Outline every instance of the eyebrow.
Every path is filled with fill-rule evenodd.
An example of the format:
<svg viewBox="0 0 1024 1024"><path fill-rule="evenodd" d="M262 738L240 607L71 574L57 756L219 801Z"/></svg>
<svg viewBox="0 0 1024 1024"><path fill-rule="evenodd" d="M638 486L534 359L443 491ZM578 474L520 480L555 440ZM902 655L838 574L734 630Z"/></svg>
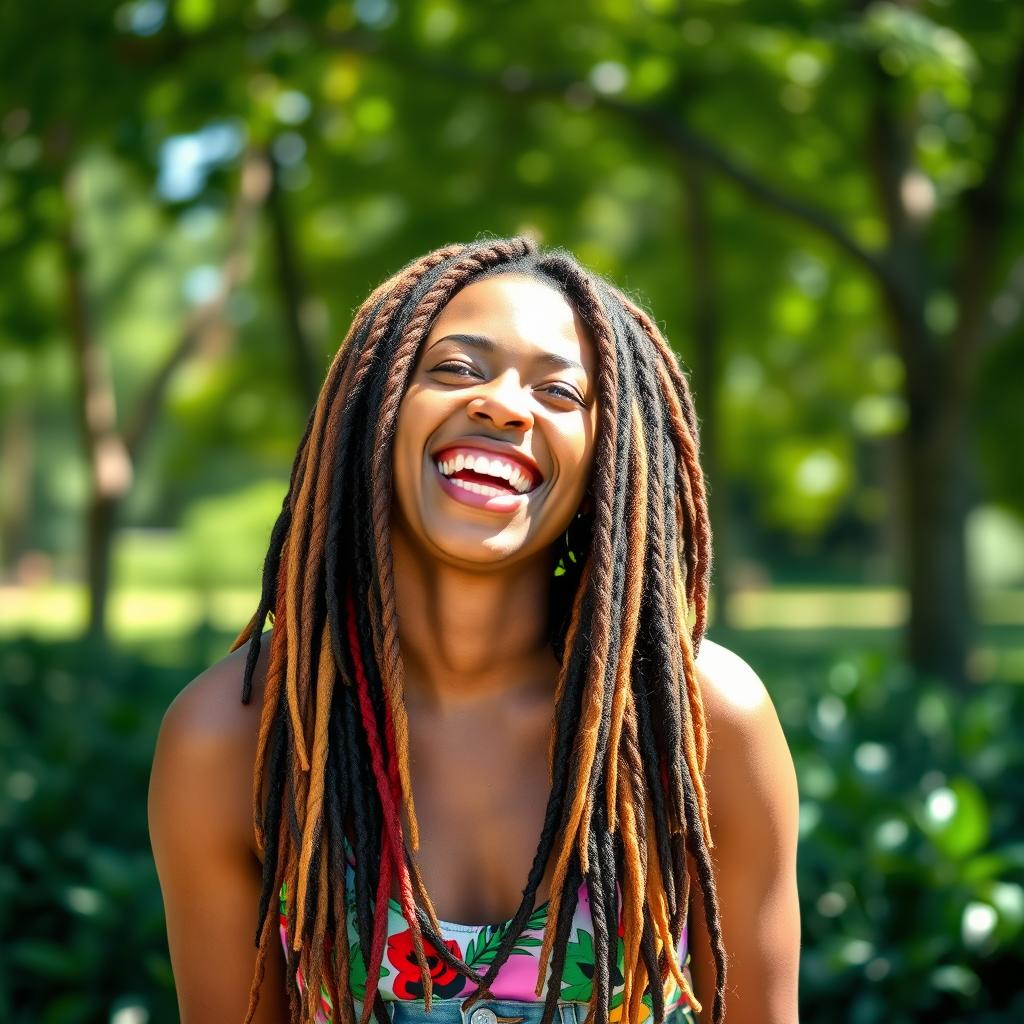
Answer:
<svg viewBox="0 0 1024 1024"><path fill-rule="evenodd" d="M453 340L489 353L499 350L499 344L492 338L482 335L457 333L444 336L433 343L429 348L434 349L443 342ZM586 375L585 367L579 361L551 352L539 353L533 357L533 361L539 364L559 369L567 369L578 370Z"/></svg>

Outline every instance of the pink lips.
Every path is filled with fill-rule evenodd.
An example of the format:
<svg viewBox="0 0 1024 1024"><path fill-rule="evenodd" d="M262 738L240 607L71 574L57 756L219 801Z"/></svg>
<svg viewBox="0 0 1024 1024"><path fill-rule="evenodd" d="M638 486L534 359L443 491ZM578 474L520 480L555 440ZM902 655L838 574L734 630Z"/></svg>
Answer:
<svg viewBox="0 0 1024 1024"><path fill-rule="evenodd" d="M518 467L522 473L530 482L530 489L533 490L543 482L543 475L532 459L520 453L510 450L498 450L477 444L470 443L462 444L454 443L436 451L432 455L434 460L454 459L459 453L475 456L482 454L491 458L497 458Z"/></svg>
<svg viewBox="0 0 1024 1024"><path fill-rule="evenodd" d="M470 507L479 508L489 511L506 513L516 511L528 502L528 492L524 494L511 494L489 495L479 494L459 486L443 475L434 464L434 469L442 489L452 499Z"/></svg>

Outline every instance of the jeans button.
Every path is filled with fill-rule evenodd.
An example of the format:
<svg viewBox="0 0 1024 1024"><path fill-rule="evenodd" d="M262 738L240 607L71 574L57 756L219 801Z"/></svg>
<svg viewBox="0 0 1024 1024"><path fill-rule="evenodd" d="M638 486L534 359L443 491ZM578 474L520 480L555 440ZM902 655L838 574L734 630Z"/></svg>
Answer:
<svg viewBox="0 0 1024 1024"><path fill-rule="evenodd" d="M497 1024L497 1017L493 1010L485 1007L481 1007L473 1011L470 1016L470 1024Z"/></svg>

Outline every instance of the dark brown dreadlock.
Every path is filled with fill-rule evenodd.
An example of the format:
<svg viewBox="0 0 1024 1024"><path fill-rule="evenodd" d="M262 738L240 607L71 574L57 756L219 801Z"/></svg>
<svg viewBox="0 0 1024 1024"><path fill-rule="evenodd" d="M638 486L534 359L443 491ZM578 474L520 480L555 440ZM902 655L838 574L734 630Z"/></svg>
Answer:
<svg viewBox="0 0 1024 1024"><path fill-rule="evenodd" d="M676 955L689 908L688 854L698 873L718 976L711 1021L723 1021L726 965L711 858L711 839L704 782L708 741L695 661L705 628L712 541L698 451L698 423L687 382L669 345L646 313L562 249L542 251L526 237L448 246L415 261L380 286L361 307L328 372L298 449L286 498L270 538L258 609L231 649L249 644L241 700L248 704L266 617L274 618L252 790L256 841L264 858L255 972L246 1023L254 1016L280 893L286 894L290 1021L312 1022L324 987L341 1023L356 1024L349 975L344 843L350 834L355 849L354 918L368 973L360 1023L389 1021L376 984L384 952L389 894L396 878L429 1009L432 989L427 955L436 956L477 985L465 1006L486 994L535 910L537 890L552 856L554 869L536 993L540 995L550 966L543 1024L550 1024L558 1002L569 931L580 885L585 881L594 919L595 972L587 1024L608 1024L618 921L623 920L623 1024L636 1024L649 991L655 1024L663 1022L665 986L672 978L699 1012ZM550 798L522 902L485 974L479 974L448 949L413 855L420 845L409 774L408 743L390 541L393 442L400 405L421 344L445 304L467 283L500 273L528 274L560 289L588 326L597 347L599 416L592 510L579 520L551 584L551 644L560 663L549 752Z"/></svg>

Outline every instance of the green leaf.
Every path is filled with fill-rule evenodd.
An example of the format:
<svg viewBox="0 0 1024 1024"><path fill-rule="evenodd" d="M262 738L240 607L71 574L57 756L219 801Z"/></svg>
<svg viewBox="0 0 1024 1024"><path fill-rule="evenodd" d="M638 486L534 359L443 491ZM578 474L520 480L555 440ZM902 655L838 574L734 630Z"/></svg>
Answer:
<svg viewBox="0 0 1024 1024"><path fill-rule="evenodd" d="M535 910L526 923L525 930L544 930L548 916L549 904L546 903Z"/></svg>
<svg viewBox="0 0 1024 1024"><path fill-rule="evenodd" d="M470 941L467 947L465 957L465 962L472 967L474 964L493 961L493 955L490 961L483 960L490 935L490 926L486 926L480 931Z"/></svg>
<svg viewBox="0 0 1024 1024"><path fill-rule="evenodd" d="M365 998L367 975L367 970L360 945L356 943L350 947L350 989L357 1000L361 1001ZM379 977L383 979L389 976L391 971L381 963Z"/></svg>
<svg viewBox="0 0 1024 1024"><path fill-rule="evenodd" d="M367 971L360 944L356 943L350 946L350 989L354 997L361 1002L365 999Z"/></svg>
<svg viewBox="0 0 1024 1024"><path fill-rule="evenodd" d="M576 931L576 941L567 943L561 990L561 999L569 1001L589 1001L592 996L595 959L592 934L579 927Z"/></svg>

